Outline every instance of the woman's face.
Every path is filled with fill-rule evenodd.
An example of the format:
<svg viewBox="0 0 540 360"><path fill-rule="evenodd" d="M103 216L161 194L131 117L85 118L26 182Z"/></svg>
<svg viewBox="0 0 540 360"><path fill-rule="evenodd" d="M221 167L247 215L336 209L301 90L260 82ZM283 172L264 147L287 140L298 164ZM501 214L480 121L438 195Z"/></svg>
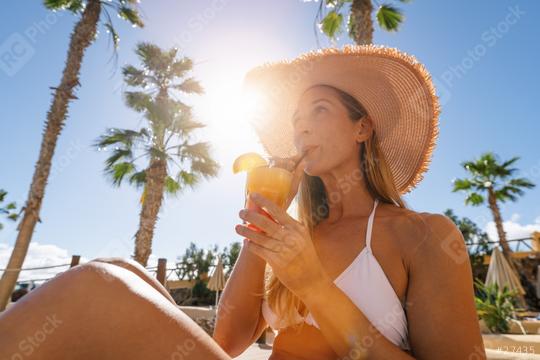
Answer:
<svg viewBox="0 0 540 360"><path fill-rule="evenodd" d="M362 127L362 121L353 122L349 117L348 111L341 101L338 94L331 88L320 86L314 86L305 91L301 97L296 111L291 120L294 128L294 145L300 153L306 148L310 148L305 159L306 166L304 171L310 176L320 176L346 164L358 164L359 140L359 133Z"/></svg>

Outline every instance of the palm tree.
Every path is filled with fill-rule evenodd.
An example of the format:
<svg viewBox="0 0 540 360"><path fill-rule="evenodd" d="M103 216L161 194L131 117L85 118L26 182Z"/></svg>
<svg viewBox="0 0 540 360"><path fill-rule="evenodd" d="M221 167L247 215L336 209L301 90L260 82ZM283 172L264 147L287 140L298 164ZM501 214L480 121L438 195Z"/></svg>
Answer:
<svg viewBox="0 0 540 360"><path fill-rule="evenodd" d="M461 163L465 170L469 172L471 176L470 178L458 179L453 180L453 188L452 192L463 191L467 193L465 204L468 205L479 206L485 204L486 198L495 223L500 243L502 247L504 255L508 259L510 264L518 268L521 268L520 264L511 257L512 251L508 244L499 207L499 202L516 201L518 195L522 196L525 188L532 189L535 185L525 178L513 177L517 169L509 167L519 159L519 157L515 157L501 163L496 155L491 152L487 152L481 155L479 159L472 161L468 161Z"/></svg>
<svg viewBox="0 0 540 360"><path fill-rule="evenodd" d="M344 18L347 18L347 31L350 38L358 45L373 44L373 23L372 16L374 5L371 0L320 0L319 8L316 15L315 24L331 41L335 41L337 35L342 32L343 22ZM378 25L383 29L387 31L397 31L404 20L404 16L399 8L391 4L382 4L377 7L375 15ZM344 9L344 5L351 3L349 9ZM319 45L318 34L317 30L315 30L318 45ZM403 3L409 2L409 0L398 0ZM326 13L326 8L332 9Z"/></svg>
<svg viewBox="0 0 540 360"><path fill-rule="evenodd" d="M178 59L176 47L165 51L152 44L146 43L138 43L136 52L142 63L142 69L129 65L123 68L124 81L127 85L143 91L125 91L125 101L127 106L144 115L148 125L139 130L111 129L97 139L95 146L100 150L109 146L115 147L112 154L105 162L105 173L112 181L112 185L119 186L127 177L130 184L144 188L141 198L141 205L139 228L135 236L135 249L133 258L145 266L150 255L153 235L164 193L178 194L187 186L194 188L201 178L209 178L217 175L220 166L209 156L210 145L206 142L191 143L191 132L206 125L193 120L191 107L176 99L175 93L200 94L204 91L200 84L192 77L184 77L193 67L192 61L186 57ZM139 165L143 158L148 162L141 171Z"/></svg>
<svg viewBox="0 0 540 360"><path fill-rule="evenodd" d="M4 215L7 219L12 221L16 221L18 217L18 213L16 212L17 206L15 202L11 202L4 205L0 205L0 214ZM5 199L8 193L4 190L0 188L0 204L5 201ZM0 230L4 229L3 228L3 224L1 222L0 224Z"/></svg>
<svg viewBox="0 0 540 360"><path fill-rule="evenodd" d="M16 283L19 273L18 269L23 265L36 224L40 220L39 215L56 145L67 116L69 103L76 98L74 92L79 83L80 70L85 50L89 47L96 37L97 28L102 15L104 26L110 34L115 45L118 43L118 35L113 26L109 10L115 11L119 16L135 26L143 26L136 9L137 0L116 0L112 1L104 0L45 0L44 3L47 8L55 11L65 9L80 17L71 34L67 57L59 87L52 88L54 91L52 103L48 112L38 160L35 169L27 200L21 211L23 212L22 219L18 226L18 233L14 248L9 260L7 268L15 270L4 272L0 281L0 311L4 310Z"/></svg>

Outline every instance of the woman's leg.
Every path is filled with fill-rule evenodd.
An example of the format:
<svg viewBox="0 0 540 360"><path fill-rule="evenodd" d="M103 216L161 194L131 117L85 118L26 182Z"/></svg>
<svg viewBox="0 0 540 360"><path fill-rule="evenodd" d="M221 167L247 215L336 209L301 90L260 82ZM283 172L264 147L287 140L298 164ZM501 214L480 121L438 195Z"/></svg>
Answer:
<svg viewBox="0 0 540 360"><path fill-rule="evenodd" d="M102 261L92 261L59 274L44 285L30 292L0 315L0 358L8 360L33 359L188 359L231 360L215 341L173 303L140 276L125 267Z"/></svg>
<svg viewBox="0 0 540 360"><path fill-rule="evenodd" d="M130 259L126 259L119 257L103 257L101 258L96 258L91 261L93 261L110 263L115 265L120 266L134 273L140 277L164 296L171 302L176 305L176 303L172 297L163 285L144 268L141 264L134 260Z"/></svg>

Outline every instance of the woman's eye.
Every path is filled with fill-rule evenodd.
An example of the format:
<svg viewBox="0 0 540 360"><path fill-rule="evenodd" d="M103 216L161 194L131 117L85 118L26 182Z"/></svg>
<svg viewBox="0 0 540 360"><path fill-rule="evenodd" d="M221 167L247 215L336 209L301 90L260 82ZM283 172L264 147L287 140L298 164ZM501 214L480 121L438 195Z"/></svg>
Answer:
<svg viewBox="0 0 540 360"><path fill-rule="evenodd" d="M328 110L323 106L317 106L314 111L317 114L326 112Z"/></svg>

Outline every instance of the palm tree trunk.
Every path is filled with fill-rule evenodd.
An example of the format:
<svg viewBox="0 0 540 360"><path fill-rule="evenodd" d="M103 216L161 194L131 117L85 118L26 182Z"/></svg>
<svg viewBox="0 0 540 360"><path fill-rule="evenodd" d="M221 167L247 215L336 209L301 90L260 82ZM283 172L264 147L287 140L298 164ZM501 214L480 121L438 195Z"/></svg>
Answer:
<svg viewBox="0 0 540 360"><path fill-rule="evenodd" d="M51 166L52 159L58 138L64 125L70 101L77 98L73 95L75 87L79 85L79 74L84 53L88 47L94 40L101 11L101 3L97 0L90 0L87 5L80 19L71 34L68 54L61 81L60 86L55 88L53 101L47 115L46 123L38 161L36 165L27 201L23 209L24 214L18 228L18 235L7 268L15 271L5 271L0 281L0 311L4 310L18 278L19 268L23 265L36 224L39 219L40 210Z"/></svg>
<svg viewBox="0 0 540 360"><path fill-rule="evenodd" d="M146 172L146 194L141 208L139 228L135 236L135 252L133 258L145 267L151 253L154 230L158 217L158 213L162 203L165 180L167 175L166 160L154 158L150 161L150 165Z"/></svg>
<svg viewBox="0 0 540 360"><path fill-rule="evenodd" d="M519 276L519 272L522 268L521 264L512 256L513 252L509 246L506 236L506 232L504 231L503 222L497 202L495 194L492 188L488 188L488 203L493 216L497 231L500 243L503 250L504 255L513 269Z"/></svg>
<svg viewBox="0 0 540 360"><path fill-rule="evenodd" d="M488 189L488 203L494 219L500 243L503 249L505 255L512 253L506 238L506 234L503 227L503 223L499 208L496 199L493 189Z"/></svg>
<svg viewBox="0 0 540 360"><path fill-rule="evenodd" d="M351 7L351 15L353 23L354 24L352 29L351 34L354 40L357 45L365 45L373 43L373 25L372 16L373 6L371 0L353 0Z"/></svg>

